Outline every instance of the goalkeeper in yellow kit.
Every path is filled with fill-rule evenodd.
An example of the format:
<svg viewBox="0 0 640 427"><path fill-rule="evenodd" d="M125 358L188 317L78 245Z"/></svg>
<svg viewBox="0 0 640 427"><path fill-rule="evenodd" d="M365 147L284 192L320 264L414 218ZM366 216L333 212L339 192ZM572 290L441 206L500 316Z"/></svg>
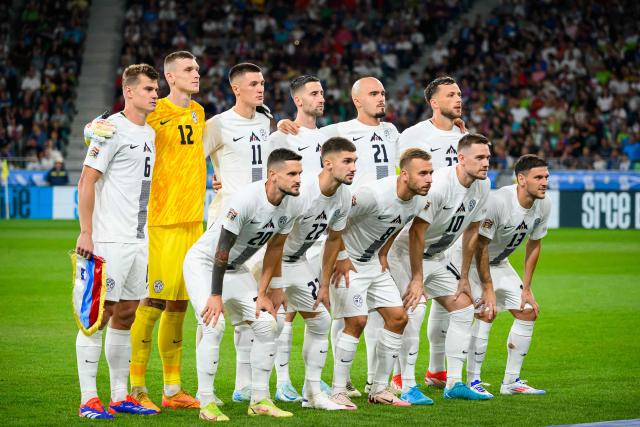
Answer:
<svg viewBox="0 0 640 427"><path fill-rule="evenodd" d="M147 117L147 123L155 129L156 159L148 209L149 252L148 263L148 280L149 296L140 302L131 331L132 353L130 366L131 394L145 407L160 410L149 398L145 382L145 376L152 344L152 337L155 324L159 319L158 346L163 367L164 385L162 406L172 408L199 408L199 402L183 390L180 383L180 376L183 336L183 322L189 300L183 279L182 266L186 252L198 239L203 231L203 214L206 185L206 164L203 145L203 134L205 123L204 108L190 97L199 91L199 68L194 56L185 50L168 54L164 62L164 74L170 89L170 95L158 101L156 110ZM85 131L85 135L97 140L104 140L114 133L99 120L94 120Z"/></svg>

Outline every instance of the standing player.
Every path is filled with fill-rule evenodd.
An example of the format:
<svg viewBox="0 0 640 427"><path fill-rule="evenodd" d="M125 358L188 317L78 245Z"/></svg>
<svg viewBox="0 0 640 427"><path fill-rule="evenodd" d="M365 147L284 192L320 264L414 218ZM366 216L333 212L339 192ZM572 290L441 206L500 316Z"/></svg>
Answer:
<svg viewBox="0 0 640 427"><path fill-rule="evenodd" d="M315 180L322 169L320 150L327 138L317 126L317 119L323 115L324 107L324 92L320 81L317 77L309 75L302 75L292 80L290 84L290 92L297 109L297 114L293 124L299 126L297 134L286 134L281 131L277 131L271 134L268 140L270 149L287 148L302 156L303 174L303 182L307 176L310 180ZM278 323L284 323L277 341L277 351L275 365L277 377L277 384L276 399L284 401L297 401L301 399L297 391L291 383L289 372L289 364L292 342L292 323L296 313L292 312L285 313L283 306L282 311L278 313ZM320 265L318 258L321 246L325 236L323 233L313 246L307 250L306 255L315 277L319 277ZM275 289L279 285L272 283L271 290Z"/></svg>
<svg viewBox="0 0 640 427"><path fill-rule="evenodd" d="M470 389L462 381L462 370L470 340L471 327L474 312L468 284L468 272L477 242L477 231L490 190L490 184L487 178L490 154L488 141L483 135L467 134L458 143L459 164L437 170L434 174L434 184L429 194L425 207L414 220L412 225L401 233L390 255L390 264L395 280L402 286L408 284L405 294L405 306L414 309L425 293L431 298L436 299L449 313L449 328L445 343L448 369L444 397L480 400L489 398ZM463 257L461 265L454 265L445 251L463 234ZM483 292L488 318L492 318L495 302L491 281L483 284ZM411 271L411 278L407 277L407 271Z"/></svg>
<svg viewBox="0 0 640 427"><path fill-rule="evenodd" d="M524 155L515 163L516 184L501 188L491 195L485 217L480 227L477 254L478 262L489 263L499 311L510 311L514 319L507 343L508 356L505 374L500 390L501 394L544 394L545 390L537 390L520 380L520 370L530 345L534 325L538 312L538 306L531 290L532 279L541 249L541 240L546 234L552 202L546 196L549 175L547 163L536 155ZM473 328L468 358L467 375L469 386L481 393L488 393L482 386L480 375L492 323L481 311ZM528 236L524 265L524 280L521 280L507 259ZM478 277L478 271L472 266L469 275L474 298L481 298L480 283L490 279Z"/></svg>
<svg viewBox="0 0 640 427"><path fill-rule="evenodd" d="M434 170L458 164L457 146L460 139L465 134L464 123L461 119L462 111L462 93L454 78L445 76L437 78L428 84L424 92L425 99L433 111L432 117L404 130L398 140L398 153L410 148L420 148L430 153ZM421 326L426 312L426 300L408 313L409 319L403 338L403 348L399 358L400 370L396 370L393 380L393 385L397 390L401 389L409 399L415 392L410 392L415 385L415 366L418 356ZM446 381L445 358L444 346L449 319L448 312L436 300L432 300L427 329L429 344L429 367L425 375L425 382L429 385L444 387ZM402 378L397 373L402 372Z"/></svg>
<svg viewBox="0 0 640 427"><path fill-rule="evenodd" d="M217 220L188 252L183 266L190 299L203 330L201 342L197 349L198 386L202 407L199 417L211 421L220 421L229 419L219 411L213 400L213 380L216 370L219 345L219 331L224 325L217 325L224 306L228 317L234 326L245 322L254 332L255 339L251 351L251 401L248 411L249 415L267 415L277 417L291 417L292 413L281 410L274 405L269 396L269 376L274 363L276 330L273 306L264 294L274 272L281 260L284 239L293 226L293 219L303 208L303 201L295 197L299 195L301 167L300 156L286 149L279 149L271 153L268 159L268 180L253 183L229 198L226 203L227 215ZM278 242L266 251L260 289L245 262L275 235ZM264 307L268 312L259 313ZM217 248L214 256L212 249Z"/></svg>
<svg viewBox="0 0 640 427"><path fill-rule="evenodd" d="M158 160L152 185L149 206L149 297L141 302L136 313L136 320L132 328L132 348L131 377L132 393L145 407L159 409L149 398L145 378L155 324L160 319L158 331L158 346L163 368L164 384L162 406L172 408L198 408L198 401L181 389L180 375L183 335L183 323L188 301L182 271L182 264L185 254L202 233L202 223L206 185L206 170L205 155L202 142L205 118L203 107L190 98L199 91L199 67L194 56L187 51L178 51L168 55L164 62L164 74L170 88L169 95L159 101L156 111L148 116L147 122L155 129Z"/></svg>
<svg viewBox="0 0 640 427"><path fill-rule="evenodd" d="M263 106L265 81L259 66L249 63L238 63L229 70L229 82L236 99L234 107L207 120L205 131L205 154L210 155L216 175L222 186L209 208L207 223L213 225L222 213L222 208L230 196L237 193L248 184L263 179L264 171L263 159L268 155L267 140L271 126L271 119L267 109ZM252 343L254 339L251 328L243 323L235 328L234 341L236 349L236 379L233 401L248 401L250 396L251 374L250 356ZM250 265L255 261L250 259Z"/></svg>
<svg viewBox="0 0 640 427"><path fill-rule="evenodd" d="M281 277L274 277L272 284L279 282L286 294L288 315L299 312L306 323L303 348L303 357L305 365L305 379L303 407L330 410L351 409L341 403L340 399L333 400L322 390L321 375L326 359L328 348L328 337L331 321L328 310L328 294L329 280L342 242L341 237L351 205L351 194L344 184L351 185L355 175L356 149L353 143L343 138L336 137L328 139L322 146L322 159L325 166L320 173L314 177L309 177L303 184L301 197L305 202L305 207L296 220L295 224L285 243ZM322 261L322 276L318 275L318 268L310 263L309 250L327 232ZM272 297L278 306L283 296L276 296L282 290L274 290ZM327 307L320 306L321 301Z"/></svg>
<svg viewBox="0 0 640 427"><path fill-rule="evenodd" d="M388 270L387 254L394 239L400 230L411 221L424 205L424 199L416 196L425 196L430 189L432 169L428 153L418 149L411 149L401 155L401 172L399 176L390 176L368 184L355 191L346 229L343 234L345 252L336 263L335 274L337 278L345 276L336 287L331 287L331 302L334 318L344 319L344 328L336 341L333 384L334 398L355 409L355 405L347 398L346 389L350 369L354 359L360 336L365 327L370 310L377 310L384 318L384 327L380 332L373 358L374 373L369 393L369 402L398 406L410 406L407 402L399 399L387 390L388 379L401 346L402 335L407 319L400 294Z"/></svg>
<svg viewBox="0 0 640 427"><path fill-rule="evenodd" d="M148 65L138 64L127 67L123 74L123 95L125 99L125 109L107 119L118 132L113 142L105 143L91 141L78 186L78 206L81 230L76 246L76 254L90 259L94 253L107 261L106 294L102 328L109 322L105 342L105 352L110 374L111 394L109 412L105 411L97 395L96 378L102 347L102 330L86 337L81 331L77 334L76 351L81 393L80 416L95 419L113 419L111 413L154 414L158 412L144 407L126 391L131 353L130 330L139 301L146 296L147 234L147 208L155 159L154 130L146 122L147 115L155 109L158 96L158 72Z"/></svg>

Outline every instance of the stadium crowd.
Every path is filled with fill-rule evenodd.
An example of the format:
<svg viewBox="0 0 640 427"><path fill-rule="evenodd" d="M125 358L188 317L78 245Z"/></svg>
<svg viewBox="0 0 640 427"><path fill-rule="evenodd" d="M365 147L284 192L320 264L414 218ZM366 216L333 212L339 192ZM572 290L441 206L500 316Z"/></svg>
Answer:
<svg viewBox="0 0 640 427"><path fill-rule="evenodd" d="M9 1L0 7L0 158L23 158L12 166L33 170L52 170L57 162L63 162L63 155L69 140L70 128L75 112L74 102L77 82L82 62L82 54L88 18L88 4L85 0L40 2L31 0L26 2L21 10L13 10Z"/></svg>

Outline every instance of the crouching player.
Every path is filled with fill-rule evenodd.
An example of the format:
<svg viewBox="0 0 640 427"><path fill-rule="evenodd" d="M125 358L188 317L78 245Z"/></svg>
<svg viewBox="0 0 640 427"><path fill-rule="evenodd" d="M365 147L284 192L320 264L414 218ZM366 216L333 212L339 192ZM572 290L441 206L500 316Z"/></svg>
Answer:
<svg viewBox="0 0 640 427"><path fill-rule="evenodd" d="M538 306L531 290L532 278L541 250L541 240L546 234L552 202L546 196L549 174L547 164L544 160L534 155L524 155L515 163L516 184L499 189L490 196L486 216L479 229L479 237L476 255L478 261L490 264L490 278L484 279L493 281L498 311L510 311L515 318L507 340L508 358L504 377L500 390L500 394L545 394L544 390L535 389L520 379L520 371L531 342L534 323L538 314ZM481 368L487 348L489 334L492 324L481 312L476 315L468 357L467 376L470 387L479 392L490 394L483 388L480 376ZM507 259L528 236L524 264L524 277L522 281ZM474 299L480 298L482 293L478 271L473 265L469 274Z"/></svg>
<svg viewBox="0 0 640 427"><path fill-rule="evenodd" d="M249 324L255 336L251 352L251 400L248 411L249 415L266 415L276 417L291 417L291 413L278 409L270 399L269 386L269 376L274 364L276 331L275 312L270 300L264 295L276 267L281 261L283 247L286 237L293 225L293 220L303 209L302 200L297 198L300 190L301 156L286 149L276 149L270 155L267 162L268 180L253 183L231 197L225 207L226 215L219 217L187 253L183 268L187 291L202 330L203 335L196 349L196 357L198 380L198 391L201 405L200 418L209 421L224 421L229 419L221 413L214 401L213 382L217 370L220 338L224 326L220 317L224 306L227 318L235 325ZM273 237L278 243L269 245L264 257L260 289L245 262ZM269 312L260 312L263 307Z"/></svg>
<svg viewBox="0 0 640 427"><path fill-rule="evenodd" d="M76 351L81 393L80 416L95 419L110 419L116 412L146 415L158 412L144 407L128 393L129 362L131 357L130 330L139 301L147 296L146 270L147 266L147 211L155 156L154 131L146 122L147 115L155 109L158 96L158 72L149 65L137 64L126 68L123 75L124 110L106 119L118 130L114 140L104 144L97 141L91 141L78 185L78 206L81 231L76 244L76 254L89 259L95 254L106 260L106 296L101 328L108 323L105 341L105 351L110 374L111 400L107 413L97 395L96 378L102 347L102 330L88 336L79 331L76 342Z"/></svg>

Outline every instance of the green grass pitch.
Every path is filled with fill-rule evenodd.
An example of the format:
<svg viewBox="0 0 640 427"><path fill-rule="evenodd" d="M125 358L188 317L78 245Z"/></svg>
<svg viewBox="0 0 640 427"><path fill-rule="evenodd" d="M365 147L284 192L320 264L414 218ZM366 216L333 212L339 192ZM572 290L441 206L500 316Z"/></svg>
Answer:
<svg viewBox="0 0 640 427"><path fill-rule="evenodd" d="M368 405L364 398L355 400L361 409L354 413L333 413L305 410L294 404L282 404L283 408L295 412L294 418L287 420L257 419L246 416L247 405L231 403L235 371L233 332L228 326L225 333L216 385L218 396L228 403L222 408L234 425L393 425L398 422L405 425L543 425L640 418L640 338L640 231L593 231L565 229L551 231L543 243L542 255L534 279L534 292L541 306L541 313L522 375L536 387L546 389L547 396L499 396L488 402L443 401L441 391L427 390L436 403L431 407L393 408ZM76 329L71 313L69 249L74 246L78 228L74 221L0 221L0 425L87 425L98 422L78 419L79 390L74 352ZM506 361L505 342L512 320L510 314L501 314L493 328L482 378L493 385L488 389L497 394ZM197 411L166 411L157 416L142 418L121 415L111 425L203 425L197 418ZM182 376L184 388L196 392L195 355L195 322L191 311L186 318ZM301 358L302 322L298 317L294 326L294 341L290 366L293 383L300 389L304 370ZM160 404L161 368L158 353L153 351L147 379L152 396ZM351 376L361 390L365 381L366 367L364 344L361 343ZM103 403L109 401L108 369L103 355L98 379L99 391ZM428 347L423 328L417 375L422 375L427 363ZM522 270L522 250L511 258L518 272ZM323 378L330 383L331 359L329 355Z"/></svg>

